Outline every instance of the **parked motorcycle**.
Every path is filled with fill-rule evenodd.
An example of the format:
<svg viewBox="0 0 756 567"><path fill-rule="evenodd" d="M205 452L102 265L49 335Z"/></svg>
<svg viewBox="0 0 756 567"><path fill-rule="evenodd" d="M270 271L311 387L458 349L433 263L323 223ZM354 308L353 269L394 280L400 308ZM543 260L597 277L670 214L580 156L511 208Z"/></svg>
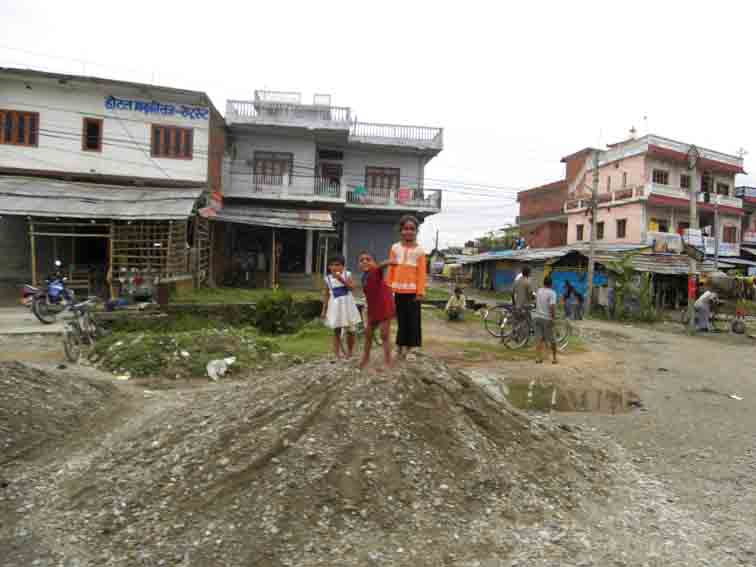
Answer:
<svg viewBox="0 0 756 567"><path fill-rule="evenodd" d="M58 314L62 312L72 305L74 301L74 292L65 286L66 279L60 269L62 263L56 259L55 264L56 268L55 272L46 278L46 284L44 288L39 288L29 285L25 285L22 292L23 297L22 302L30 306L33 313L43 324L51 324L55 322Z"/></svg>

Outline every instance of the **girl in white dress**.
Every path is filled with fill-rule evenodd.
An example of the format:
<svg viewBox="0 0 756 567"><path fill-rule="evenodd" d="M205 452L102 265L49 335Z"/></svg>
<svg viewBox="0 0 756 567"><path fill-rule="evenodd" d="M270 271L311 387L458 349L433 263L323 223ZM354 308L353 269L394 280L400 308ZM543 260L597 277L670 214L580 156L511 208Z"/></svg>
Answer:
<svg viewBox="0 0 756 567"><path fill-rule="evenodd" d="M325 278L326 287L321 315L328 327L334 329L333 347L335 358L341 358L343 354L348 359L352 356L355 341L354 328L362 320L354 299L353 290L353 283L350 272L345 271L345 261L343 257L337 255L328 262L328 274ZM347 329L347 352L343 353L340 338L342 329Z"/></svg>

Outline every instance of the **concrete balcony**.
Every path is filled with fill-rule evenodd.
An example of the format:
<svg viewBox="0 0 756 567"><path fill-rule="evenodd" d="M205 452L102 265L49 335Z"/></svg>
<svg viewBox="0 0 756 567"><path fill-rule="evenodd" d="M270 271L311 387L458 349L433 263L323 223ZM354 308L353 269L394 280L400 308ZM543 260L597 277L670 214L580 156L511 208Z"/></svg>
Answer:
<svg viewBox="0 0 756 567"><path fill-rule="evenodd" d="M346 189L343 184L319 177L280 175L260 175L244 172L235 172L231 170L224 178L223 192L225 197L232 198L286 201L313 202L343 204L346 199Z"/></svg>
<svg viewBox="0 0 756 567"><path fill-rule="evenodd" d="M441 211L442 192L437 190L424 190L411 188L385 189L357 187L350 187L346 194L346 207L366 208L375 209L416 211L430 213L437 213Z"/></svg>
<svg viewBox="0 0 756 567"><path fill-rule="evenodd" d="M598 206L614 206L640 200L647 200L651 196L666 197L685 201L689 201L689 190L682 188L657 184L650 183L643 185L630 186L610 192L600 192L598 196ZM564 202L564 213L580 211L590 207L591 197L589 193L583 192ZM711 194L711 205L718 197L720 205L738 208L742 208L742 200L736 197ZM698 193L698 203L704 203L704 194Z"/></svg>
<svg viewBox="0 0 756 567"><path fill-rule="evenodd" d="M375 145L408 147L420 149L441 151L443 147L443 129L437 127L415 126L360 122L354 122L350 128L349 135L349 143L370 144Z"/></svg>
<svg viewBox="0 0 756 567"><path fill-rule="evenodd" d="M350 108L333 106L321 104L304 104L257 99L253 101L233 100L227 100L225 121L229 125L241 124L254 125L295 127L311 129L336 130L347 132L352 125Z"/></svg>

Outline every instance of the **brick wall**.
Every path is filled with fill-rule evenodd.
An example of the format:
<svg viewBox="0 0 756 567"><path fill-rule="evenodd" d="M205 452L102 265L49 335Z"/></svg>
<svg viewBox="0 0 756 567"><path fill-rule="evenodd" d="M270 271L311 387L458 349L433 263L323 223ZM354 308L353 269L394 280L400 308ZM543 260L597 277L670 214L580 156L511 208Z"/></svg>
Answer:
<svg viewBox="0 0 756 567"><path fill-rule="evenodd" d="M552 216L561 214L563 205L567 197L567 183L564 179L553 183L518 193L519 211L519 216L523 219L529 219Z"/></svg>
<svg viewBox="0 0 756 567"><path fill-rule="evenodd" d="M521 233L530 248L547 248L567 245L567 226L566 222L552 221L536 225L521 227Z"/></svg>

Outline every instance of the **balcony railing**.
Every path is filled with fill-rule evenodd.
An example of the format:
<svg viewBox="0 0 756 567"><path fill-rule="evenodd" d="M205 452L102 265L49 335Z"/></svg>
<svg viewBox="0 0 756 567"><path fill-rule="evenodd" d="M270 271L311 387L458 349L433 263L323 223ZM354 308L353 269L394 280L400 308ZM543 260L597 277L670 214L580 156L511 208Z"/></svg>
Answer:
<svg viewBox="0 0 756 567"><path fill-rule="evenodd" d="M349 135L351 140L372 143L383 143L391 145L418 145L441 149L443 145L443 129L435 127L415 126L358 122L354 122L351 127Z"/></svg>
<svg viewBox="0 0 756 567"><path fill-rule="evenodd" d="M637 185L615 190L609 193L603 192L598 195L598 204L623 202L646 198L651 195L658 195L683 200L689 200L689 189L652 183L644 185ZM565 212L573 211L590 207L590 194L582 192L564 203ZM718 195L720 205L738 208L742 208L742 199L725 195ZM698 203L704 202L703 193L698 194ZM717 196L711 194L712 204Z"/></svg>
<svg viewBox="0 0 756 567"><path fill-rule="evenodd" d="M351 122L351 110L347 107L343 107L316 105L306 105L284 102L228 100L226 110L226 121L230 124L236 123L265 124L338 128L344 130L348 129Z"/></svg>
<svg viewBox="0 0 756 567"><path fill-rule="evenodd" d="M599 204L621 202L629 201L642 198L646 193L646 188L642 185L634 185L608 192L599 193L597 200ZM566 201L564 207L565 212L573 211L590 207L591 195L586 193L580 193L575 197Z"/></svg>
<svg viewBox="0 0 756 567"><path fill-rule="evenodd" d="M378 188L366 188L362 186L348 188L346 195L347 205L368 207L427 210L440 211L441 207L441 191L433 190L424 190L412 188L394 188L390 189Z"/></svg>

